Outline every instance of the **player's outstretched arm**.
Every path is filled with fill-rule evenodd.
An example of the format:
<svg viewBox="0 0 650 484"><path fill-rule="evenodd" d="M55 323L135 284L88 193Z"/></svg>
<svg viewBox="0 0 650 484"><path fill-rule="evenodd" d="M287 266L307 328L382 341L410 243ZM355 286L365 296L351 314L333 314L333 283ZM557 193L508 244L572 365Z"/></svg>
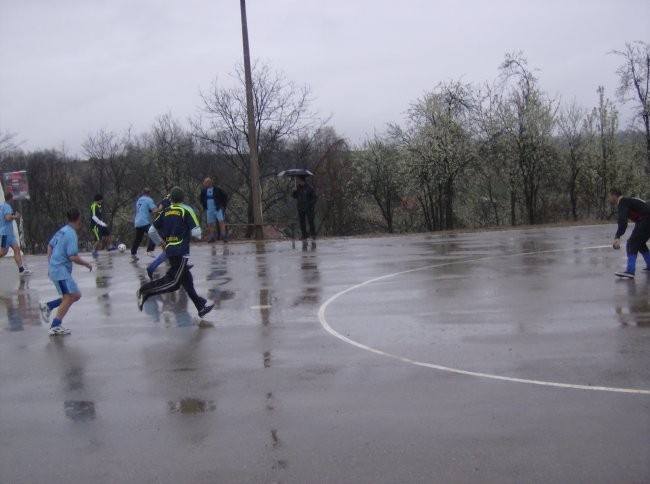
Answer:
<svg viewBox="0 0 650 484"><path fill-rule="evenodd" d="M91 263L86 261L76 254L75 256L70 256L70 260L76 264L81 265L87 268L88 268L91 272L93 267Z"/></svg>

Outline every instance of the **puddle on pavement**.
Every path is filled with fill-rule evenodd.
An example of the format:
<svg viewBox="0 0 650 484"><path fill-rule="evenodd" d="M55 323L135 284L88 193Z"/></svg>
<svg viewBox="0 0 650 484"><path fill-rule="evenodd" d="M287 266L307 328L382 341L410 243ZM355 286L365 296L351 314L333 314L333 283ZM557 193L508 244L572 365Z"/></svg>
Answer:
<svg viewBox="0 0 650 484"><path fill-rule="evenodd" d="M64 409L66 417L67 417L74 421L84 421L93 420L95 417L95 404L93 401L73 400L66 400L64 403Z"/></svg>
<svg viewBox="0 0 650 484"><path fill-rule="evenodd" d="M212 400L203 400L191 398L187 398L176 401L169 401L168 404L169 411L172 413L179 413L185 415L193 415L215 411L216 409L216 403Z"/></svg>

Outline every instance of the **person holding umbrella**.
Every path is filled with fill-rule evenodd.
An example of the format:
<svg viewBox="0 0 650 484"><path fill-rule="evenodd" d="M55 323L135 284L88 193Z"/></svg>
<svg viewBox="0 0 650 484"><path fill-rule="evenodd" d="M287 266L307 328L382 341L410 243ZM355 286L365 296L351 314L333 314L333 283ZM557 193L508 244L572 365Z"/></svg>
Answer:
<svg viewBox="0 0 650 484"><path fill-rule="evenodd" d="M317 198L315 191L311 185L306 182L306 174L301 174L296 177L296 185L293 190L292 197L296 199L297 203L298 215L301 232L301 240L306 240L310 235L312 239L316 239L315 216L315 205ZM307 221L309 224L309 234L307 231Z"/></svg>

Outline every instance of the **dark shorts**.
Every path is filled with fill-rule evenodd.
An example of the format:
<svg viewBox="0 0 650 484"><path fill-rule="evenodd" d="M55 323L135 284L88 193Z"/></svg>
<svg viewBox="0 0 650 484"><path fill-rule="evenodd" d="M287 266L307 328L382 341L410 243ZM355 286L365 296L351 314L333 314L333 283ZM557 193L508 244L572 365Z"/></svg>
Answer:
<svg viewBox="0 0 650 484"><path fill-rule="evenodd" d="M110 231L107 227L97 226L97 225L91 228L92 232L97 240L99 240L104 237L106 237L110 235Z"/></svg>
<svg viewBox="0 0 650 484"><path fill-rule="evenodd" d="M632 232L627 242L627 254L635 254L639 252L644 253L648 252L647 242L650 238L650 217L649 217L636 223Z"/></svg>
<svg viewBox="0 0 650 484"><path fill-rule="evenodd" d="M13 233L13 232L9 235L4 235L0 236L0 247L6 249L18 244L17 243L16 239Z"/></svg>

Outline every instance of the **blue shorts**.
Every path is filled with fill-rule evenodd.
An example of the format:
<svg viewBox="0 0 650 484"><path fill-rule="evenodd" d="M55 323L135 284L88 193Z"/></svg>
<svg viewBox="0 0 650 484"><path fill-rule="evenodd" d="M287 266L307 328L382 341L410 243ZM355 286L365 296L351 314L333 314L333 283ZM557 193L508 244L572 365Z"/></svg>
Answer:
<svg viewBox="0 0 650 484"><path fill-rule="evenodd" d="M9 235L4 235L0 236L0 247L6 249L7 249L15 245L17 245L17 241L13 232Z"/></svg>
<svg viewBox="0 0 650 484"><path fill-rule="evenodd" d="M208 210L206 215L208 224L212 224L216 222L216 221L223 222L224 220L224 214L222 209L216 209L214 210Z"/></svg>
<svg viewBox="0 0 650 484"><path fill-rule="evenodd" d="M78 287L76 283L72 277L61 280L51 279L55 286L59 295L68 295L72 294L76 292L80 292Z"/></svg>

